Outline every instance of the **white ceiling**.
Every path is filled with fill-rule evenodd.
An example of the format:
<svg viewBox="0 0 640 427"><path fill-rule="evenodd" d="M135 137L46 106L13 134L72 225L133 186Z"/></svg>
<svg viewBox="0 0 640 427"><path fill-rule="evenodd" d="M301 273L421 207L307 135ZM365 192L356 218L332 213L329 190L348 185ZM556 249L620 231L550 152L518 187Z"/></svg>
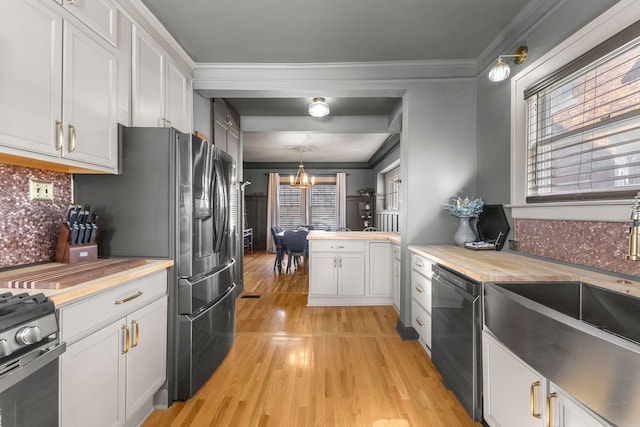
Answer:
<svg viewBox="0 0 640 427"><path fill-rule="evenodd" d="M322 0L235 0L223 3L215 0L190 0L186 2L171 0L142 0L196 63L305 63L452 60L477 60L488 47L500 40L509 24L524 7L542 0ZM316 132L259 132L243 133L244 160L250 162L299 161L299 153L292 148L304 144L310 151L302 155L305 162L341 161L346 162L367 161L390 134L378 130L374 133L324 133ZM288 98L284 97L227 99L241 116L281 116L302 117L307 114L308 98ZM332 117L389 115L400 102L399 98L341 98L330 100Z"/></svg>

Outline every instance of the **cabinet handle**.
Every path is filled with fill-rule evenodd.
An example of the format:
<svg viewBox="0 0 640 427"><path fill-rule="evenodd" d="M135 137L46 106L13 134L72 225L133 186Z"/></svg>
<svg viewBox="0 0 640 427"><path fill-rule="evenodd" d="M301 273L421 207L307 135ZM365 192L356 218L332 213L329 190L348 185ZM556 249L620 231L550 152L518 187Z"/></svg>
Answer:
<svg viewBox="0 0 640 427"><path fill-rule="evenodd" d="M426 325L419 319L421 318L416 317L415 320L417 324L421 327L423 327Z"/></svg>
<svg viewBox="0 0 640 427"><path fill-rule="evenodd" d="M422 262L418 261L414 264L419 268L423 268L424 266L424 264Z"/></svg>
<svg viewBox="0 0 640 427"><path fill-rule="evenodd" d="M552 400L556 398L558 393L554 392L550 394L549 394L547 398L546 407L546 426L549 427L553 427L553 419L552 410L553 404Z"/></svg>
<svg viewBox="0 0 640 427"><path fill-rule="evenodd" d="M165 118L163 118L161 119L163 123L163 127L171 127L171 121Z"/></svg>
<svg viewBox="0 0 640 427"><path fill-rule="evenodd" d="M70 124L68 125L70 132L70 147L69 152L74 152L76 148L76 129L74 125Z"/></svg>
<svg viewBox="0 0 640 427"><path fill-rule="evenodd" d="M535 412L536 408L535 395L536 395L535 391L538 386L540 386L540 381L536 381L530 385L530 412L532 416L539 419L541 418L541 414Z"/></svg>
<svg viewBox="0 0 640 427"><path fill-rule="evenodd" d="M339 258L339 268L342 268L342 258Z"/></svg>
<svg viewBox="0 0 640 427"><path fill-rule="evenodd" d="M115 303L116 305L123 304L132 300L142 295L143 295L143 291L139 291L135 294L119 300L116 300Z"/></svg>
<svg viewBox="0 0 640 427"><path fill-rule="evenodd" d="M417 286L414 287L417 292L420 293L424 293L424 291L421 287Z"/></svg>
<svg viewBox="0 0 640 427"><path fill-rule="evenodd" d="M337 257L334 257L333 260L333 267L336 268L337 266Z"/></svg>
<svg viewBox="0 0 640 427"><path fill-rule="evenodd" d="M331 248L334 249L341 249L345 247L341 245L340 245L332 245Z"/></svg>
<svg viewBox="0 0 640 427"><path fill-rule="evenodd" d="M131 324L133 325L131 326L134 331L134 336L133 343L131 347L133 348L138 346L139 342L139 323L136 321L134 320L132 320Z"/></svg>
<svg viewBox="0 0 640 427"><path fill-rule="evenodd" d="M68 4L73 5L75 5L76 1L77 0L68 0Z"/></svg>
<svg viewBox="0 0 640 427"><path fill-rule="evenodd" d="M233 121L232 123L231 118L229 114L226 114L226 117L227 125L231 127L233 125Z"/></svg>
<svg viewBox="0 0 640 427"><path fill-rule="evenodd" d="M130 332L129 328L125 325L122 325L122 329L124 333L125 340L124 345L123 354L127 354L130 349L130 342L131 344L130 337Z"/></svg>
<svg viewBox="0 0 640 427"><path fill-rule="evenodd" d="M63 149L64 141L64 130L63 123L60 121L56 121L56 123L58 130L58 143L56 147L56 150L61 150Z"/></svg>

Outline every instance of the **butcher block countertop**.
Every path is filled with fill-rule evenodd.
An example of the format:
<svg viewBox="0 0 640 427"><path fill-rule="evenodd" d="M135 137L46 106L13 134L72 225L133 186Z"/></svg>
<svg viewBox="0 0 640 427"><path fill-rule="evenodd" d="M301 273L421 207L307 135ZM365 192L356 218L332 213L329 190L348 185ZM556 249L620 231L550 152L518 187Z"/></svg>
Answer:
<svg viewBox="0 0 640 427"><path fill-rule="evenodd" d="M413 252L480 282L487 282L578 281L634 296L640 298L640 281L628 280L617 276L600 273L581 268L538 259L512 252L492 251L476 251L454 246L409 245L408 249Z"/></svg>
<svg viewBox="0 0 640 427"><path fill-rule="evenodd" d="M30 294L42 293L54 302L57 307L73 301L168 268L174 264L173 260L128 260L132 262L120 264L125 268L115 272L117 268L100 265L101 270L94 269L91 261L75 264L49 263L36 265L0 272L0 292L10 292L14 293L26 292ZM81 268L76 275L85 277L86 281L79 281L75 278L65 282L65 270L74 269ZM60 280L30 280L41 276L47 271L59 272ZM104 275L91 274L92 270L104 273ZM105 260L96 260L95 263Z"/></svg>
<svg viewBox="0 0 640 427"><path fill-rule="evenodd" d="M356 231L346 232L342 231L336 232L328 231L314 230L309 232L307 239L310 240L385 240L397 243L401 242L399 233L387 232L372 232Z"/></svg>

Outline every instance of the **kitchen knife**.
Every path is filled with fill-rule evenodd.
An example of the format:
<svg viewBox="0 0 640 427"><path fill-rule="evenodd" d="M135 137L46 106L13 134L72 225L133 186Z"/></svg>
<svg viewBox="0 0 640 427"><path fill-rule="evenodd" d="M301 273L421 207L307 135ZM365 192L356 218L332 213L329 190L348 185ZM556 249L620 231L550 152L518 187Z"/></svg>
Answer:
<svg viewBox="0 0 640 427"><path fill-rule="evenodd" d="M97 225L98 214L94 211L92 214L91 219L91 232L89 238L89 244L94 244L96 239L97 231L98 228Z"/></svg>
<svg viewBox="0 0 640 427"><path fill-rule="evenodd" d="M66 217L66 221L70 229L72 225L71 218L72 213L75 212L75 205L70 205L67 212Z"/></svg>
<svg viewBox="0 0 640 427"><path fill-rule="evenodd" d="M79 226L77 222L74 222L71 231L71 245L76 245L78 242Z"/></svg>

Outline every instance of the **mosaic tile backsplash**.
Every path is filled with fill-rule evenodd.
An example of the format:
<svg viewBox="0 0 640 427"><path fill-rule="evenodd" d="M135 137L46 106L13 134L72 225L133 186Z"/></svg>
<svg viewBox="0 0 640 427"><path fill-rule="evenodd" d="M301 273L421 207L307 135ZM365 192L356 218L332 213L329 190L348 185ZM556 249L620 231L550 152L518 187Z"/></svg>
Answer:
<svg viewBox="0 0 640 427"><path fill-rule="evenodd" d="M0 268L8 267L54 260L60 224L65 215L72 198L71 179L70 174L28 168L0 163ZM29 178L53 182L54 202L29 202Z"/></svg>
<svg viewBox="0 0 640 427"><path fill-rule="evenodd" d="M596 268L622 274L640 277L640 262L626 260L625 256L628 251L628 235L630 223L547 220L515 219L514 223L516 239L520 242L520 251L525 253L570 263Z"/></svg>

